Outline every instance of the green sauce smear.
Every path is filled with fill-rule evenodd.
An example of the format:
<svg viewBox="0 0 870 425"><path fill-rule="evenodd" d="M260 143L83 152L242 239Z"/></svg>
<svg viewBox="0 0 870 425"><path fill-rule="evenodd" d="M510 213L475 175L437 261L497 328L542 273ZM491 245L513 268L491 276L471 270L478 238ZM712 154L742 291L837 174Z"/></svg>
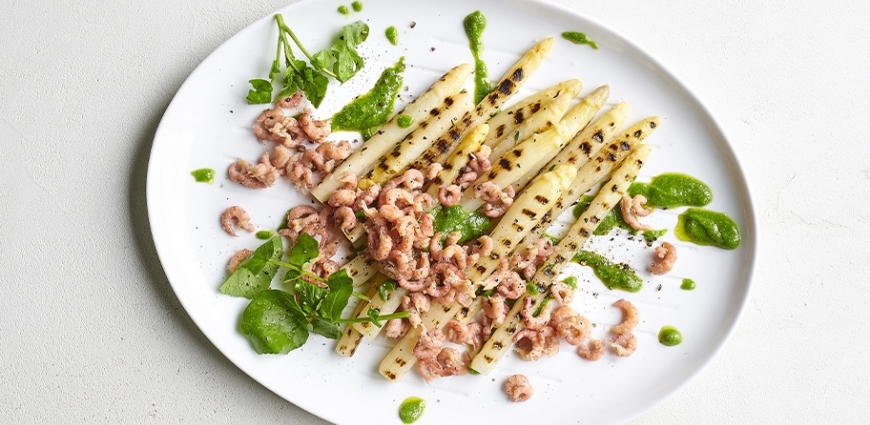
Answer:
<svg viewBox="0 0 870 425"><path fill-rule="evenodd" d="M723 213L697 208L689 208L678 217L675 233L678 239L704 246L715 246L729 250L736 249L741 243L740 229L732 219Z"/></svg>
<svg viewBox="0 0 870 425"><path fill-rule="evenodd" d="M460 244L472 239L477 238L487 231L491 225L491 219L480 212L474 212L470 213L464 210L461 205L457 204L446 208L442 206L436 207L428 213L433 216L433 223L434 231L442 234L445 238L450 233L458 231L463 235L458 242Z"/></svg>
<svg viewBox="0 0 870 425"><path fill-rule="evenodd" d="M586 45L590 46L594 49L599 49L599 45L594 41L589 38L586 34L579 32L570 31L566 31L561 34L563 38L575 44Z"/></svg>
<svg viewBox="0 0 870 425"><path fill-rule="evenodd" d="M628 192L629 196L633 197L639 194L647 198L646 206L668 208L683 206L701 207L709 204L713 198L712 190L706 184L695 178L681 173L663 173L651 179L649 183L636 182L631 185Z"/></svg>
<svg viewBox="0 0 870 425"><path fill-rule="evenodd" d="M619 208L613 208L602 218L593 234L597 236L607 235L612 229L618 227L633 233L636 232L623 219ZM578 219L588 207L593 199L593 197L591 196L586 195L581 197L577 204L574 207L573 214Z"/></svg>
<svg viewBox="0 0 870 425"><path fill-rule="evenodd" d="M208 168L205 168L192 171L191 174L194 178L196 182L200 183L204 183L213 184L214 179L215 175L215 170Z"/></svg>
<svg viewBox="0 0 870 425"><path fill-rule="evenodd" d="M645 240L649 245L656 241L667 233L667 229L660 229L658 230L649 230L643 231L643 236Z"/></svg>
<svg viewBox="0 0 870 425"><path fill-rule="evenodd" d="M391 114L399 91L403 82L402 74L405 69L403 56L396 65L383 71L377 82L370 91L358 97L334 115L331 122L333 131L346 130L355 130L363 133L363 137L367 139L374 133L375 129L387 121Z"/></svg>
<svg viewBox="0 0 870 425"><path fill-rule="evenodd" d="M425 400L418 397L409 397L401 403L399 410L399 417L404 424L410 424L416 422L422 415L426 406Z"/></svg>
<svg viewBox="0 0 870 425"><path fill-rule="evenodd" d="M666 346L674 346L678 345L683 341L683 337L679 330L671 326L663 326L658 335L659 342Z"/></svg>
<svg viewBox="0 0 870 425"><path fill-rule="evenodd" d="M643 286L643 280L626 264L617 264L592 251L581 250L571 261L590 267L596 275L608 289L613 289L622 290L630 292L637 292L641 290Z"/></svg>
<svg viewBox="0 0 870 425"><path fill-rule="evenodd" d="M361 10L362 12L363 6L362 2L358 1L354 1L351 5L353 9L356 12L360 12Z"/></svg>
<svg viewBox="0 0 870 425"><path fill-rule="evenodd" d="M488 76L487 66L481 57L483 49L482 36L484 30L486 26L486 19L482 12L478 10L468 15L464 20L464 27L469 40L469 44L475 63L475 104L480 103L492 89Z"/></svg>
<svg viewBox="0 0 870 425"><path fill-rule="evenodd" d="M402 128L406 128L410 127L413 123L414 122L414 118L408 115L400 115L397 119L397 124Z"/></svg>
<svg viewBox="0 0 870 425"><path fill-rule="evenodd" d="M385 33L386 37L390 43L394 46L398 45L398 38L399 34L397 29L395 26L391 26L386 29Z"/></svg>
<svg viewBox="0 0 870 425"><path fill-rule="evenodd" d="M343 15L347 16L350 13L348 8L344 5L342 5L338 7L337 11Z"/></svg>
<svg viewBox="0 0 870 425"><path fill-rule="evenodd" d="M263 240L267 240L271 238L274 234L272 231L268 230L261 230L255 233L255 235L257 239Z"/></svg>
<svg viewBox="0 0 870 425"><path fill-rule="evenodd" d="M690 291L695 289L696 288L696 284L693 280L688 278L684 278L680 287L683 291L684 290Z"/></svg>

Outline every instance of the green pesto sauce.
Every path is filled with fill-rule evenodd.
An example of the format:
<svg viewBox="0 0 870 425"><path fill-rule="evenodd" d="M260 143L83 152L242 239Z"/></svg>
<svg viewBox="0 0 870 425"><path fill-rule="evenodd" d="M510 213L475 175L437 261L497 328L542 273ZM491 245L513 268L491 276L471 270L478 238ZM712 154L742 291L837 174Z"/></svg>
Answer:
<svg viewBox="0 0 870 425"><path fill-rule="evenodd" d="M426 406L425 400L418 397L409 397L402 402L399 408L399 417L404 424L410 424L416 422L422 415Z"/></svg>
<svg viewBox="0 0 870 425"><path fill-rule="evenodd" d="M385 31L386 38L387 38L390 43L395 47L398 43L398 38L399 34L397 28L394 26L389 26Z"/></svg>
<svg viewBox="0 0 870 425"><path fill-rule="evenodd" d="M586 34L579 32L570 31L566 31L561 34L563 38L575 44L587 45L595 49L599 49L599 45L594 41L589 38Z"/></svg>
<svg viewBox="0 0 870 425"><path fill-rule="evenodd" d="M410 127L413 123L414 122L414 118L408 115L400 115L397 119L397 124L402 128L406 128Z"/></svg>
<svg viewBox="0 0 870 425"><path fill-rule="evenodd" d="M678 239L704 246L716 246L727 250L735 249L740 245L741 241L740 229L732 219L723 213L697 208L689 208L678 217L675 233Z"/></svg>
<svg viewBox="0 0 870 425"><path fill-rule="evenodd" d="M623 219L619 208L613 208L600 220L596 229L593 234L597 236L607 235L612 229L617 227L633 233L637 232L629 226ZM574 218L579 218L588 207L593 199L592 196L584 195L580 199L574 207L573 212Z"/></svg>
<svg viewBox="0 0 870 425"><path fill-rule="evenodd" d="M684 290L690 291L695 289L696 288L696 284L693 280L688 278L684 278L680 287L683 291Z"/></svg>
<svg viewBox="0 0 870 425"><path fill-rule="evenodd" d="M681 333L675 328L671 326L663 326L658 335L659 342L666 346L674 346L679 345L683 341L683 337Z"/></svg>
<svg viewBox="0 0 870 425"><path fill-rule="evenodd" d="M639 194L647 198L646 207L660 207L669 208L683 206L689 206L700 207L709 204L713 198L712 191L709 186L699 180L687 175L679 173L664 173L655 177L648 183L635 182L630 186L628 194L632 197Z"/></svg>
<svg viewBox="0 0 870 425"><path fill-rule="evenodd" d="M214 179L215 175L215 170L208 168L204 168L202 169L198 169L191 172L191 174L194 178L196 182L203 183L213 184Z"/></svg>
<svg viewBox="0 0 870 425"><path fill-rule="evenodd" d="M478 10L465 17L464 24L465 30L469 40L469 44L475 63L475 104L480 103L491 90L491 83L488 78L488 73L486 64L482 59L482 53L483 49L482 36L484 30L486 26L486 19L482 12Z"/></svg>
<svg viewBox="0 0 870 425"><path fill-rule="evenodd" d="M571 288L571 289L576 290L578 286L577 279L577 278L573 276L568 277L561 281Z"/></svg>
<svg viewBox="0 0 870 425"><path fill-rule="evenodd" d="M271 238L274 234L272 231L268 230L261 230L257 232L256 233L255 235L258 239L263 240L267 240Z"/></svg>
<svg viewBox="0 0 870 425"><path fill-rule="evenodd" d="M349 11L348 7L344 5L342 5L338 7L337 11L343 15L349 15L350 12Z"/></svg>
<svg viewBox="0 0 870 425"><path fill-rule="evenodd" d="M363 7L363 6L362 2L358 1L355 1L350 4L355 12L359 12L362 11Z"/></svg>
<svg viewBox="0 0 870 425"><path fill-rule="evenodd" d="M333 131L346 130L362 131L364 136L373 134L374 129L387 121L391 114L399 91L403 82L402 74L405 68L403 56L395 66L385 69L380 76L378 81L370 91L356 98L333 116L331 122Z"/></svg>
<svg viewBox="0 0 870 425"><path fill-rule="evenodd" d="M596 275L608 289L613 289L622 290L630 292L637 292L641 290L643 286L643 280L626 264L617 264L592 251L581 250L571 261L572 261L591 268Z"/></svg>
<svg viewBox="0 0 870 425"><path fill-rule="evenodd" d="M561 239L553 235L549 234L545 232L543 235L543 237L550 239L553 244L554 245L558 245L561 241Z"/></svg>
<svg viewBox="0 0 870 425"><path fill-rule="evenodd" d="M458 242L460 244L478 237L488 230L491 224L490 218L479 212L474 212L470 213L464 210L460 204L445 208L439 205L428 213L433 216L433 225L435 233L440 233L446 237L450 233L458 231L463 235Z"/></svg>
<svg viewBox="0 0 870 425"><path fill-rule="evenodd" d="M650 244L656 241L667 233L667 229L660 229L658 230L647 230L643 231L643 236L646 242Z"/></svg>

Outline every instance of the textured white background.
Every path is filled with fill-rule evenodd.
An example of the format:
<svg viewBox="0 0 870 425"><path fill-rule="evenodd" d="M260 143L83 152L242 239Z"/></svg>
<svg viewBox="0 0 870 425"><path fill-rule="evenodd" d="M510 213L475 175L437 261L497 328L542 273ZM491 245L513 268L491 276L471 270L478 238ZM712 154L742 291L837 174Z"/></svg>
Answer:
<svg viewBox="0 0 870 425"><path fill-rule="evenodd" d="M0 341L0 423L324 423L261 387L226 360L201 334L178 303L161 268L151 238L145 204L145 174L152 141L159 119L181 83L205 56L246 25L288 3L271 0L109 2L89 0L75 2L0 0ZM862 1L599 1L559 0L633 39L666 64L706 102L731 137L754 191L762 242L755 284L747 310L728 345L705 371L676 396L631 424L865 423L870 415L870 293L867 289L870 211L870 143L862 130L870 127L870 2Z"/></svg>

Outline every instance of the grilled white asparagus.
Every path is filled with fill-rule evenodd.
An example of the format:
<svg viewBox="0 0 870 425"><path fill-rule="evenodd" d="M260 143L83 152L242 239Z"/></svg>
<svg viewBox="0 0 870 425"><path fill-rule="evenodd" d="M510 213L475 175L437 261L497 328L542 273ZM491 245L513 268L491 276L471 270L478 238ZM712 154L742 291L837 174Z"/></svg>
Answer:
<svg viewBox="0 0 870 425"><path fill-rule="evenodd" d="M433 143L427 151L413 162L412 168L423 170L432 162L439 162L453 149L467 131L488 120L510 97L514 95L540 65L551 49L554 43L553 37L549 37L538 43L522 56L518 62L509 70L495 86L492 92L485 97L475 108L460 119L452 129Z"/></svg>
<svg viewBox="0 0 870 425"><path fill-rule="evenodd" d="M470 160L469 156L474 154L478 150L489 133L490 126L485 123L476 127L470 132L463 137L463 139L442 165L442 169L437 174L428 190L429 195L437 199L440 185L448 185L454 183L460 173L461 168L467 164Z"/></svg>
<svg viewBox="0 0 870 425"><path fill-rule="evenodd" d="M499 258L508 256L516 248L517 243L552 206L555 201L575 177L576 171L573 167L565 166L544 174L534 181L528 190L519 196L490 235L494 242L492 254L479 259L477 263L469 267L466 271L467 278L479 286L498 266ZM450 306L444 306L433 302L430 310L423 315L421 325L410 330L395 346L379 365L379 372L389 380L398 380L417 362L412 351L423 330L443 327L449 320L461 310L462 306L456 303Z"/></svg>
<svg viewBox="0 0 870 425"><path fill-rule="evenodd" d="M391 148L408 134L415 130L419 124L427 120L438 107L443 104L445 99L458 93L472 71L473 67L468 64L460 64L450 70L414 100L405 106L403 110L380 128L377 133L356 150L311 190L311 194L321 201L325 203L334 191L342 185L341 176L348 171L359 177L368 172L378 159L388 152ZM398 125L397 118L400 114L412 117L412 124L404 129Z"/></svg>
<svg viewBox="0 0 870 425"><path fill-rule="evenodd" d="M355 353L364 336L351 324L347 324L342 331L335 348L336 352L346 357L352 357ZM360 300L354 308L351 317L357 317L361 314L366 317L365 312L367 311L368 303ZM377 295L377 289L378 285L372 282L366 293L367 297L372 298Z"/></svg>
<svg viewBox="0 0 870 425"><path fill-rule="evenodd" d="M378 290L374 290L374 295L369 296L371 300L367 306L377 311L379 315L384 315L394 313L400 305L403 297L407 294L407 290L396 285L396 282L389 279L384 275L378 274L376 278L372 280L372 285L377 288L386 283L390 282L396 287L391 291L386 292L388 298L382 299ZM353 323L353 325L361 334L369 339L374 339L384 327L379 327L370 322ZM363 318L368 317L367 310L358 312L354 317Z"/></svg>
<svg viewBox="0 0 870 425"><path fill-rule="evenodd" d="M614 172L612 176L595 197L588 208L574 224L537 272L530 282L542 288L548 288L562 271L569 261L582 247L596 229L601 219L614 207L618 204L639 172L651 150L650 145L641 145ZM503 324L495 330L490 338L482 347L480 351L472 360L469 367L482 374L488 374L513 344L513 336L524 327L520 312L525 304L525 298L531 298L535 307L546 297L546 290L535 295L524 295L517 300Z"/></svg>

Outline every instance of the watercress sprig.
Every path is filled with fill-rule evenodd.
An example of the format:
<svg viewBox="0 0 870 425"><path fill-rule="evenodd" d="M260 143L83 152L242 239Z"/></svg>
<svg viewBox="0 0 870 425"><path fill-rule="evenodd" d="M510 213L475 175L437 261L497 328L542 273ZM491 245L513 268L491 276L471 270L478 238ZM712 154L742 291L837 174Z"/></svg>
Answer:
<svg viewBox="0 0 870 425"><path fill-rule="evenodd" d="M300 89L313 106L318 107L326 95L330 77L342 83L353 77L364 65L364 61L356 49L369 35L369 26L361 21L355 22L344 26L340 35L330 47L319 51L312 55L303 45L298 37L285 22L281 14L276 14L275 18L279 33L275 59L272 63L268 79L253 79L248 81L252 87L246 98L249 104L259 104L268 103L272 100L273 84L279 74L283 76L283 88L275 100L290 96ZM308 61L297 59L290 44L291 39ZM281 69L282 62L286 69L282 74Z"/></svg>
<svg viewBox="0 0 870 425"><path fill-rule="evenodd" d="M341 315L353 295L367 301L369 297L353 292L353 281L343 269L324 278L306 269L319 255L319 242L307 234L301 234L287 256L286 261L280 261L284 251L281 237L271 238L253 252L221 286L221 292L231 295L252 298L241 317L239 328L256 352L262 354L285 354L305 344L311 332L332 339L337 339L340 335L339 324L370 322L379 327L386 320L408 317L408 312L380 315L376 309L368 308L367 317L342 319ZM285 269L283 283L290 291L270 288L272 279L281 269ZM325 284L326 288L312 283L311 280Z"/></svg>

